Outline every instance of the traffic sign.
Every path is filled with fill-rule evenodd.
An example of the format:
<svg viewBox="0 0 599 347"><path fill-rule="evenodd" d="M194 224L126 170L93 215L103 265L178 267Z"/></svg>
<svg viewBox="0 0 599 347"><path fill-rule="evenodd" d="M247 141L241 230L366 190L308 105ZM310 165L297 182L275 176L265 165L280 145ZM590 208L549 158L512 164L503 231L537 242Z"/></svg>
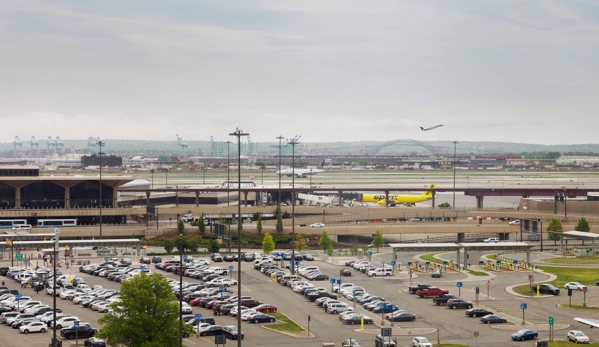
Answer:
<svg viewBox="0 0 599 347"><path fill-rule="evenodd" d="M141 267L140 265L140 270L143 270L141 271L145 270L145 266L143 264Z"/></svg>
<svg viewBox="0 0 599 347"><path fill-rule="evenodd" d="M368 254L368 256L372 256L372 251L370 251L366 254Z"/></svg>
<svg viewBox="0 0 599 347"><path fill-rule="evenodd" d="M391 265L394 266L397 264L396 261L391 261Z"/></svg>
<svg viewBox="0 0 599 347"><path fill-rule="evenodd" d="M333 284L337 281L334 279L330 279L330 283Z"/></svg>
<svg viewBox="0 0 599 347"><path fill-rule="evenodd" d="M60 272L59 269L56 269L55 272L57 274L61 273Z"/></svg>
<svg viewBox="0 0 599 347"><path fill-rule="evenodd" d="M478 331L475 331L474 333L474 337L479 337L479 335L480 335Z"/></svg>
<svg viewBox="0 0 599 347"><path fill-rule="evenodd" d="M111 259L109 257L105 257L104 260L104 261L108 261Z"/></svg>
<svg viewBox="0 0 599 347"><path fill-rule="evenodd" d="M23 254L21 253L17 253L16 255L16 259L19 260L23 259Z"/></svg>
<svg viewBox="0 0 599 347"><path fill-rule="evenodd" d="M295 263L296 266L299 266L300 264L299 260L298 262L297 260Z"/></svg>
<svg viewBox="0 0 599 347"><path fill-rule="evenodd" d="M582 291L586 293L588 291L587 287L584 287Z"/></svg>
<svg viewBox="0 0 599 347"><path fill-rule="evenodd" d="M202 319L202 315L200 314L196 314L194 318L196 319L194 320L201 320Z"/></svg>
<svg viewBox="0 0 599 347"><path fill-rule="evenodd" d="M188 260L188 256L186 255L184 255L183 258L184 261L187 261Z"/></svg>
<svg viewBox="0 0 599 347"><path fill-rule="evenodd" d="M225 290L225 287L224 286L220 286L218 289L220 290L218 291L222 291L221 292Z"/></svg>
<svg viewBox="0 0 599 347"><path fill-rule="evenodd" d="M490 287L490 281L487 281L486 286L489 287Z"/></svg>
<svg viewBox="0 0 599 347"><path fill-rule="evenodd" d="M228 270L231 272L232 271L234 271L234 267L233 266L229 266Z"/></svg>
<svg viewBox="0 0 599 347"><path fill-rule="evenodd" d="M554 325L554 318L551 316L549 316L548 321L549 325L552 326Z"/></svg>
<svg viewBox="0 0 599 347"><path fill-rule="evenodd" d="M523 310L527 309L527 304L525 303L521 303L520 305L520 309L524 309Z"/></svg>
<svg viewBox="0 0 599 347"><path fill-rule="evenodd" d="M59 234L60 233L60 229L59 228L55 228L55 234Z"/></svg>
<svg viewBox="0 0 599 347"><path fill-rule="evenodd" d="M342 284L343 283L341 279L338 279L337 282L337 284Z"/></svg>
<svg viewBox="0 0 599 347"><path fill-rule="evenodd" d="M74 323L74 328L79 328L79 323L77 322Z"/></svg>
<svg viewBox="0 0 599 347"><path fill-rule="evenodd" d="M28 265L29 264L29 260L25 259L26 260L23 260L24 265Z"/></svg>
<svg viewBox="0 0 599 347"><path fill-rule="evenodd" d="M457 282L457 287L462 287L462 282Z"/></svg>
<svg viewBox="0 0 599 347"><path fill-rule="evenodd" d="M15 300L21 300L22 299L22 295L18 294L16 295L15 296Z"/></svg>

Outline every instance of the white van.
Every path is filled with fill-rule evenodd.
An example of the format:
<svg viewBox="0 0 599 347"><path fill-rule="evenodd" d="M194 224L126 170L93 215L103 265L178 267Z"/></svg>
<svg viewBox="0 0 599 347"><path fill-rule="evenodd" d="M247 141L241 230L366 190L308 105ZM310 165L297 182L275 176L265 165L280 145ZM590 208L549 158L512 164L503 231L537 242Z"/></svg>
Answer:
<svg viewBox="0 0 599 347"><path fill-rule="evenodd" d="M12 227L12 230L31 230L32 228L32 226L28 224L24 224L20 225L16 225Z"/></svg>
<svg viewBox="0 0 599 347"><path fill-rule="evenodd" d="M393 271L392 270L391 268L376 268L368 271L368 276L372 277L377 276L391 276Z"/></svg>

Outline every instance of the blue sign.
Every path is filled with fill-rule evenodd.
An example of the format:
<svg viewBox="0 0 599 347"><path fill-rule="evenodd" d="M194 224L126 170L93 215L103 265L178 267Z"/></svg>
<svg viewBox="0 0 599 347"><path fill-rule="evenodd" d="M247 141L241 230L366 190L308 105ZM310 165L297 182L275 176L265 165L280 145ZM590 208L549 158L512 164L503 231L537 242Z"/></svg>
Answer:
<svg viewBox="0 0 599 347"><path fill-rule="evenodd" d="M203 280L201 283L200 281L200 285L204 285L204 284Z"/></svg>
<svg viewBox="0 0 599 347"><path fill-rule="evenodd" d="M183 258L184 261L187 261L188 257L187 255L184 255Z"/></svg>
<svg viewBox="0 0 599 347"><path fill-rule="evenodd" d="M337 282L337 284L342 284L343 283L341 279L338 279Z"/></svg>
<svg viewBox="0 0 599 347"><path fill-rule="evenodd" d="M145 270L145 266L141 265L143 266L140 266L140 270L143 270L141 271Z"/></svg>
<svg viewBox="0 0 599 347"><path fill-rule="evenodd" d="M234 269L234 267L233 266L229 266L228 270L231 271L235 270Z"/></svg>
<svg viewBox="0 0 599 347"><path fill-rule="evenodd" d="M111 259L109 257L105 257L104 259L105 261L109 261Z"/></svg>
<svg viewBox="0 0 599 347"><path fill-rule="evenodd" d="M28 265L29 264L29 260L25 259L26 260L23 260L24 265Z"/></svg>
<svg viewBox="0 0 599 347"><path fill-rule="evenodd" d="M55 234L59 234L60 233L60 229L59 228L55 228Z"/></svg>
<svg viewBox="0 0 599 347"><path fill-rule="evenodd" d="M330 279L330 283L333 284L337 281L334 279Z"/></svg>
<svg viewBox="0 0 599 347"><path fill-rule="evenodd" d="M457 282L457 287L462 287L462 282Z"/></svg>
<svg viewBox="0 0 599 347"><path fill-rule="evenodd" d="M60 272L57 268L55 271L56 274L59 274Z"/></svg>
<svg viewBox="0 0 599 347"><path fill-rule="evenodd" d="M525 303L521 303L520 305L520 309L524 309L523 310L527 309L527 304Z"/></svg>
<svg viewBox="0 0 599 347"><path fill-rule="evenodd" d="M220 290L218 291L222 291L221 292L225 290L225 287L224 286L220 286L218 289Z"/></svg>
<svg viewBox="0 0 599 347"><path fill-rule="evenodd" d="M79 323L77 322L74 323L74 328L79 328Z"/></svg>
<svg viewBox="0 0 599 347"><path fill-rule="evenodd" d="M280 257L282 255L280 253L276 253L275 255L276 257Z"/></svg>
<svg viewBox="0 0 599 347"><path fill-rule="evenodd" d="M372 255L372 251L370 251L367 253L369 257L370 256Z"/></svg>
<svg viewBox="0 0 599 347"><path fill-rule="evenodd" d="M196 314L194 318L196 319L194 320L198 320L198 321L202 319L202 315L200 314Z"/></svg>
<svg viewBox="0 0 599 347"><path fill-rule="evenodd" d="M296 266L299 266L300 264L299 260L298 262L297 260L295 263Z"/></svg>
<svg viewBox="0 0 599 347"><path fill-rule="evenodd" d="M391 265L394 266L398 263L395 261L391 261Z"/></svg>
<svg viewBox="0 0 599 347"><path fill-rule="evenodd" d="M16 295L15 296L15 300L21 300L22 299L22 295L18 294Z"/></svg>

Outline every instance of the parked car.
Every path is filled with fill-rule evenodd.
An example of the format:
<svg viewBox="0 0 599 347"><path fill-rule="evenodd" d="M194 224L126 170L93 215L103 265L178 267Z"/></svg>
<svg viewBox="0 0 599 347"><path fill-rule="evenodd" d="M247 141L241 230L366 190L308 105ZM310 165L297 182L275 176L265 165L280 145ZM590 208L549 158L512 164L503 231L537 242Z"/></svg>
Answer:
<svg viewBox="0 0 599 347"><path fill-rule="evenodd" d="M397 347L398 343L396 338L392 338L388 336L384 336L378 335L375 338L375 346L378 347Z"/></svg>
<svg viewBox="0 0 599 347"><path fill-rule="evenodd" d="M31 332L42 332L42 333L46 332L47 327L44 323L37 321L32 321L28 323L19 327L20 332L23 333L27 334Z"/></svg>
<svg viewBox="0 0 599 347"><path fill-rule="evenodd" d="M454 299L452 299L448 300L447 304L448 308L452 309L461 308L471 309L473 306L473 304L462 299L458 298Z"/></svg>
<svg viewBox="0 0 599 347"><path fill-rule="evenodd" d="M363 317L364 323L365 324L374 324L374 323L373 319L369 317L359 313L351 312L351 313L344 315L341 319L344 324L361 324L362 319Z"/></svg>
<svg viewBox="0 0 599 347"><path fill-rule="evenodd" d="M439 278L443 275L441 275L441 271L437 269L435 270L433 270L432 274L431 272L431 277L434 278Z"/></svg>
<svg viewBox="0 0 599 347"><path fill-rule="evenodd" d="M316 223L314 223L309 226L312 228L323 228L326 226L322 223L318 222Z"/></svg>
<svg viewBox="0 0 599 347"><path fill-rule="evenodd" d="M95 337L91 337L84 341L84 346L95 347L106 347L106 344L104 340Z"/></svg>
<svg viewBox="0 0 599 347"><path fill-rule="evenodd" d="M252 317L250 321L252 323L275 322L275 318L271 316L265 314L259 313Z"/></svg>
<svg viewBox="0 0 599 347"><path fill-rule="evenodd" d="M538 336L538 332L535 331L530 329L522 329L517 332L511 335L512 340L517 341L522 341L528 339L536 339Z"/></svg>
<svg viewBox="0 0 599 347"><path fill-rule="evenodd" d="M414 321L416 320L416 316L413 313L409 312L400 312L400 313L392 315L389 320L394 322L403 321Z"/></svg>
<svg viewBox="0 0 599 347"><path fill-rule="evenodd" d="M341 276L352 276L352 273L350 269L348 268L343 268L340 272Z"/></svg>
<svg viewBox="0 0 599 347"><path fill-rule="evenodd" d="M350 339L343 340L341 343L341 347L361 347L361 346L358 341L355 340L350 338Z"/></svg>
<svg viewBox="0 0 599 347"><path fill-rule="evenodd" d="M505 318L490 314L482 317L481 320L482 323L507 323L507 321Z"/></svg>
<svg viewBox="0 0 599 347"><path fill-rule="evenodd" d="M559 295L560 293L560 289L550 284L540 284L539 287L539 293L555 295Z"/></svg>
<svg viewBox="0 0 599 347"><path fill-rule="evenodd" d="M494 314L492 312L482 308L473 308L466 311L465 310L465 314L470 317L481 317Z"/></svg>
<svg viewBox="0 0 599 347"><path fill-rule="evenodd" d="M587 288L587 287L577 282L569 282L564 285L565 289L569 289L581 291Z"/></svg>
<svg viewBox="0 0 599 347"><path fill-rule="evenodd" d="M434 346L432 344L427 338L423 337L414 337L412 341L412 347L430 347Z"/></svg>
<svg viewBox="0 0 599 347"><path fill-rule="evenodd" d="M230 325L222 327L223 333L226 337L230 339L237 340L239 336L238 330L236 326ZM241 332L241 340L245 339L244 338L244 334L245 333Z"/></svg>

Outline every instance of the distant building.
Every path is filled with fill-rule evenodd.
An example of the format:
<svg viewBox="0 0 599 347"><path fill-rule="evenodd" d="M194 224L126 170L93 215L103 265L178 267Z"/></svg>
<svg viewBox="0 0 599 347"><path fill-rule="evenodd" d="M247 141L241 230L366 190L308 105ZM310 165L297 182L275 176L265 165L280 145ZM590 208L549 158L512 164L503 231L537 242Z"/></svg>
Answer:
<svg viewBox="0 0 599 347"><path fill-rule="evenodd" d="M118 157L113 155L109 156L103 155L105 154L99 155L94 154L89 156L83 156L81 159L81 165L84 167L94 166L113 167L119 167L123 166L123 161L122 157Z"/></svg>

